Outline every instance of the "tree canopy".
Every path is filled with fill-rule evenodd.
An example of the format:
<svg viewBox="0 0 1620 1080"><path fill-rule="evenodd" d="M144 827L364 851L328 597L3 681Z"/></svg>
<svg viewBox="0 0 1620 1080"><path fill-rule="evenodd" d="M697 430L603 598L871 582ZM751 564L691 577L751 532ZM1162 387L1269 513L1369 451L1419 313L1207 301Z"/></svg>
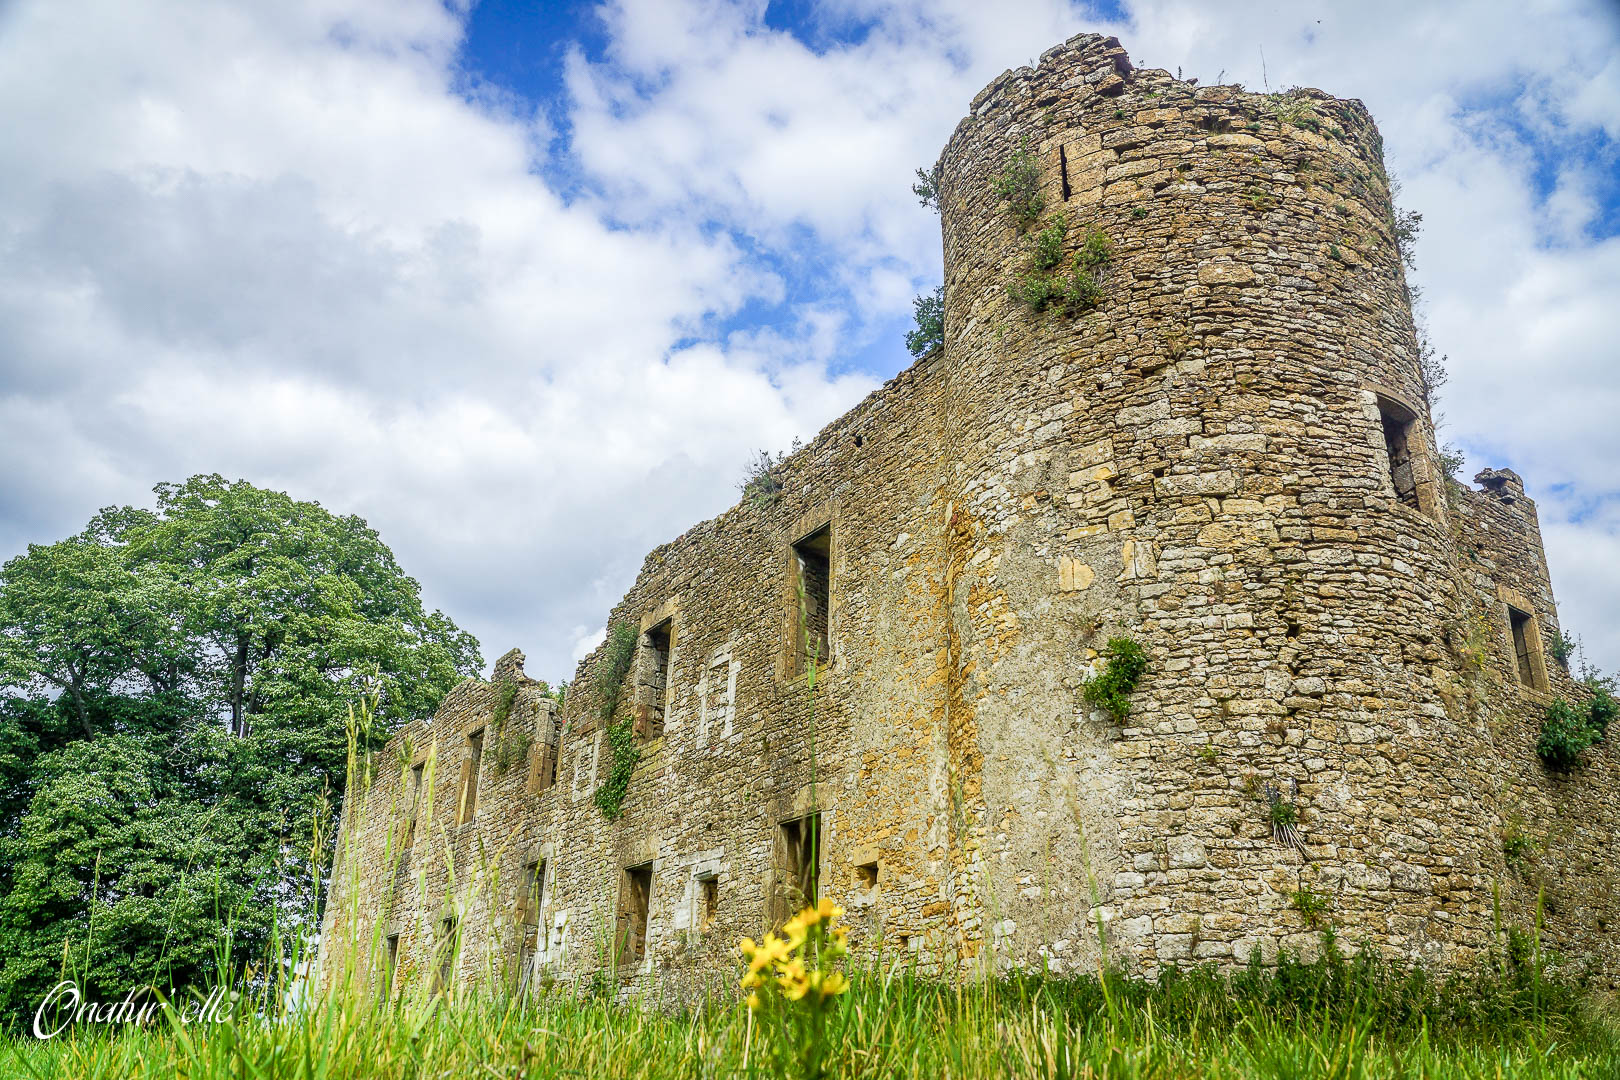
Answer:
<svg viewBox="0 0 1620 1080"><path fill-rule="evenodd" d="M348 711L362 696L376 699L373 738L380 741L407 718L429 715L452 685L482 667L476 641L440 613L423 610L419 589L364 520L214 474L156 487L156 509L107 508L73 538L31 547L0 570L0 808L0 1017L18 1022L64 969L107 993L150 982L163 987L201 980L223 952L254 956L276 926L291 934L307 928L346 771Z"/></svg>

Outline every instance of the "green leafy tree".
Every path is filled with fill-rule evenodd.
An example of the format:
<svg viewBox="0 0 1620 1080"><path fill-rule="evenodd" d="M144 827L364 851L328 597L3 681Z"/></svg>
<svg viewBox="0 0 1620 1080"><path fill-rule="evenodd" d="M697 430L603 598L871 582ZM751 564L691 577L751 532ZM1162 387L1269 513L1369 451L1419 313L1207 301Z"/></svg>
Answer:
<svg viewBox="0 0 1620 1080"><path fill-rule="evenodd" d="M944 286L940 285L932 294L920 295L914 298L914 310L915 328L906 334L906 347L912 356L921 357L944 343L944 313L943 300Z"/></svg>
<svg viewBox="0 0 1620 1080"><path fill-rule="evenodd" d="M104 509L78 537L30 549L0 569L0 687L14 696L0 700L0 956L0 1017L16 1023L39 993L65 971L109 989L208 971L223 947L240 957L258 955L274 924L296 934L315 908L312 892L345 776L347 708L362 694L376 697L373 742L381 742L403 719L430 714L453 684L482 667L476 642L440 613L424 610L417 586L366 522L245 483L202 476L158 487L156 510Z"/></svg>

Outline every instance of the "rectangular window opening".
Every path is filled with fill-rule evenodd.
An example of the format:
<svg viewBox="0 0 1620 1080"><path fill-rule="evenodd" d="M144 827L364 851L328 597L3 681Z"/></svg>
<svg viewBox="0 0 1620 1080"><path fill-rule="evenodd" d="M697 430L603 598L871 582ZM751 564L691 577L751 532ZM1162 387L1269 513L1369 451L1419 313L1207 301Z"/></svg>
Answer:
<svg viewBox="0 0 1620 1080"><path fill-rule="evenodd" d="M452 917L443 920L441 924L441 938L439 944L442 953L437 980L436 992L448 992L454 974L456 951L457 920Z"/></svg>
<svg viewBox="0 0 1620 1080"><path fill-rule="evenodd" d="M1531 615L1510 606L1508 612L1517 672L1519 680L1525 686L1536 687L1536 682L1532 654Z"/></svg>
<svg viewBox="0 0 1620 1080"><path fill-rule="evenodd" d="M635 867L626 868L621 881L616 937L618 942L617 963L621 970L627 969L640 962L645 953L652 882L652 867L650 863Z"/></svg>
<svg viewBox="0 0 1620 1080"><path fill-rule="evenodd" d="M855 881L857 888L864 890L876 889L879 878L879 864L874 861L855 866Z"/></svg>
<svg viewBox="0 0 1620 1080"><path fill-rule="evenodd" d="M1420 508L1413 459L1413 444L1416 417L1407 409L1395 401L1379 396L1378 403L1391 482L1398 500L1415 509Z"/></svg>
<svg viewBox="0 0 1620 1080"><path fill-rule="evenodd" d="M518 916L517 920L519 941L518 960L518 983L520 989L526 986L534 959L543 944L543 926L542 907L544 896L546 865L544 859L526 863L519 883Z"/></svg>
<svg viewBox="0 0 1620 1080"><path fill-rule="evenodd" d="M806 672L812 662L819 669L830 663L830 640L829 633L831 528L829 524L813 532L793 545L794 564L797 575L794 600L796 609L794 650L797 660L796 673Z"/></svg>
<svg viewBox="0 0 1620 1080"><path fill-rule="evenodd" d="M1059 150L1059 162L1061 193L1062 201L1068 201L1072 195L1067 166L1065 149L1060 143Z"/></svg>
<svg viewBox="0 0 1620 1080"><path fill-rule="evenodd" d="M467 756L463 764L461 813L458 824L464 824L471 821L476 813L479 777L485 730L479 729L468 736Z"/></svg>
<svg viewBox="0 0 1620 1080"><path fill-rule="evenodd" d="M411 767L407 803L407 815L402 842L402 851L409 851L413 847L418 826L425 763L420 763Z"/></svg>
<svg viewBox="0 0 1620 1080"><path fill-rule="evenodd" d="M393 934L386 937L386 947L381 984L379 989L381 998L385 1003L391 1000L397 968L399 944L399 934Z"/></svg>
<svg viewBox="0 0 1620 1080"><path fill-rule="evenodd" d="M813 814L785 822L778 827L773 922L778 929L800 910L816 904L818 899L820 849L819 814Z"/></svg>
<svg viewBox="0 0 1620 1080"><path fill-rule="evenodd" d="M715 874L699 878L700 900L700 930L706 933L711 930L714 925L718 910L719 897L718 878Z"/></svg>
<svg viewBox="0 0 1620 1080"><path fill-rule="evenodd" d="M642 638L642 655L638 677L640 706L637 719L638 733L647 738L660 738L664 732L666 707L669 687L672 646L672 619L665 619L647 631Z"/></svg>

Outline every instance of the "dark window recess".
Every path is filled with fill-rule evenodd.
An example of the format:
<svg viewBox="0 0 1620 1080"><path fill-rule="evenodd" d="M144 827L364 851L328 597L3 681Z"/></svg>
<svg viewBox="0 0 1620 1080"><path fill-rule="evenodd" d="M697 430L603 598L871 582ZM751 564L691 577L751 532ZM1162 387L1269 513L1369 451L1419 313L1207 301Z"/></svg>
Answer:
<svg viewBox="0 0 1620 1080"><path fill-rule="evenodd" d="M385 962L379 991L381 999L385 1002L391 1000L398 960L399 935L395 934L386 938Z"/></svg>
<svg viewBox="0 0 1620 1080"><path fill-rule="evenodd" d="M795 605L797 609L795 650L797 673L806 671L812 659L818 668L826 666L830 661L829 617L830 599L830 526L824 526L793 545L794 562L797 575L795 586Z"/></svg>
<svg viewBox="0 0 1620 1080"><path fill-rule="evenodd" d="M436 992L445 992L449 990L454 972L457 947L457 919L447 917L441 924L441 939L438 946L442 953L438 973Z"/></svg>
<svg viewBox="0 0 1620 1080"><path fill-rule="evenodd" d="M413 847L418 828L424 769L424 764L413 765L410 771L409 790L407 798L407 817L403 831L401 850L408 851Z"/></svg>
<svg viewBox="0 0 1620 1080"><path fill-rule="evenodd" d="M879 865L876 861L855 866L856 886L864 890L876 889L879 878Z"/></svg>
<svg viewBox="0 0 1620 1080"><path fill-rule="evenodd" d="M1534 687L1536 684L1531 654L1530 615L1510 606L1508 610L1510 626L1519 680L1523 685Z"/></svg>
<svg viewBox="0 0 1620 1080"><path fill-rule="evenodd" d="M666 619L647 631L642 637L637 677L638 687L636 718L637 734L644 738L657 738L663 736L670 674L672 635L672 620Z"/></svg>
<svg viewBox="0 0 1620 1080"><path fill-rule="evenodd" d="M1416 509L1419 505L1413 461L1414 416L1402 406L1385 398L1379 397L1379 408L1392 485L1399 501Z"/></svg>
<svg viewBox="0 0 1620 1080"><path fill-rule="evenodd" d="M484 731L481 729L470 734L468 738L467 755L464 761L461 782L462 797L461 802L461 813L457 824L464 824L471 821L476 813L479 777L484 737Z"/></svg>
<svg viewBox="0 0 1620 1080"><path fill-rule="evenodd" d="M812 814L804 817L784 822L779 826L775 854L775 894L773 898L772 922L779 929L797 912L817 902L820 853L819 832L819 814Z"/></svg>
<svg viewBox="0 0 1620 1080"><path fill-rule="evenodd" d="M1059 161L1061 196L1063 201L1068 201L1072 195L1067 166L1065 147L1059 145Z"/></svg>
<svg viewBox="0 0 1620 1080"><path fill-rule="evenodd" d="M651 863L625 869L621 883L616 931L617 953L617 964L622 969L630 968L644 957L648 924L652 878Z"/></svg>
<svg viewBox="0 0 1620 1080"><path fill-rule="evenodd" d="M526 985L533 959L541 944L540 937L542 920L541 909L544 893L546 863L542 860L528 863L524 868L519 885L518 912L517 922L519 930L518 978L520 988Z"/></svg>
<svg viewBox="0 0 1620 1080"><path fill-rule="evenodd" d="M709 931L713 926L717 915L719 899L718 877L711 875L699 879L699 885L701 897L701 916L700 929L705 932Z"/></svg>
<svg viewBox="0 0 1620 1080"><path fill-rule="evenodd" d="M562 727L561 718L554 713L552 719L546 750L546 757L543 763L541 780L543 788L548 788L555 784L557 779L560 759L560 742Z"/></svg>

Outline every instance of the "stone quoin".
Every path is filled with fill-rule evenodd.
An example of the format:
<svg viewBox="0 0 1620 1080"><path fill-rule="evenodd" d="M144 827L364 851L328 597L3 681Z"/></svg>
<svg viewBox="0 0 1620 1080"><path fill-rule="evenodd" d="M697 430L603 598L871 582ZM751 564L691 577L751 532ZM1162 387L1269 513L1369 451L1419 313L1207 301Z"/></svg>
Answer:
<svg viewBox="0 0 1620 1080"><path fill-rule="evenodd" d="M1449 479L1440 463L1377 130L1361 104L1309 90L1268 96L1134 68L1116 39L1081 34L983 89L945 147L935 172L944 241L944 343L829 426L775 471L781 491L741 503L654 551L608 621L639 634L613 719L632 726L639 757L615 821L592 798L613 763L597 677L610 645L583 661L561 709L526 677L516 649L374 755L373 782L349 788L323 934L323 978L348 968L374 983L413 969L441 980L583 978L605 969L634 987L732 979L740 936L759 937L812 891L845 906L853 944L950 976L1021 965L1095 972L1102 933L1110 961L1137 972L1314 950L1319 938L1295 894L1320 896L1343 944L1448 968L1491 948L1500 924L1542 921L1547 944L1620 978L1620 884L1609 856L1620 807L1614 741L1594 747L1574 773L1549 773L1534 750L1547 705L1585 695L1550 649L1560 629L1534 504L1512 471L1484 471L1477 491ZM1033 236L1064 214L1064 267L1090 235L1107 237L1095 305L1034 310L1010 293L1030 271ZM1082 694L1112 637L1140 642L1149 664L1122 719L1090 707ZM1021 153L1034 167L1043 210L1021 230L996 182ZM1293 830L1273 827L1275 801L1294 807ZM1504 855L1506 836L1529 838L1528 852ZM812 707L806 641L819 656Z"/></svg>

